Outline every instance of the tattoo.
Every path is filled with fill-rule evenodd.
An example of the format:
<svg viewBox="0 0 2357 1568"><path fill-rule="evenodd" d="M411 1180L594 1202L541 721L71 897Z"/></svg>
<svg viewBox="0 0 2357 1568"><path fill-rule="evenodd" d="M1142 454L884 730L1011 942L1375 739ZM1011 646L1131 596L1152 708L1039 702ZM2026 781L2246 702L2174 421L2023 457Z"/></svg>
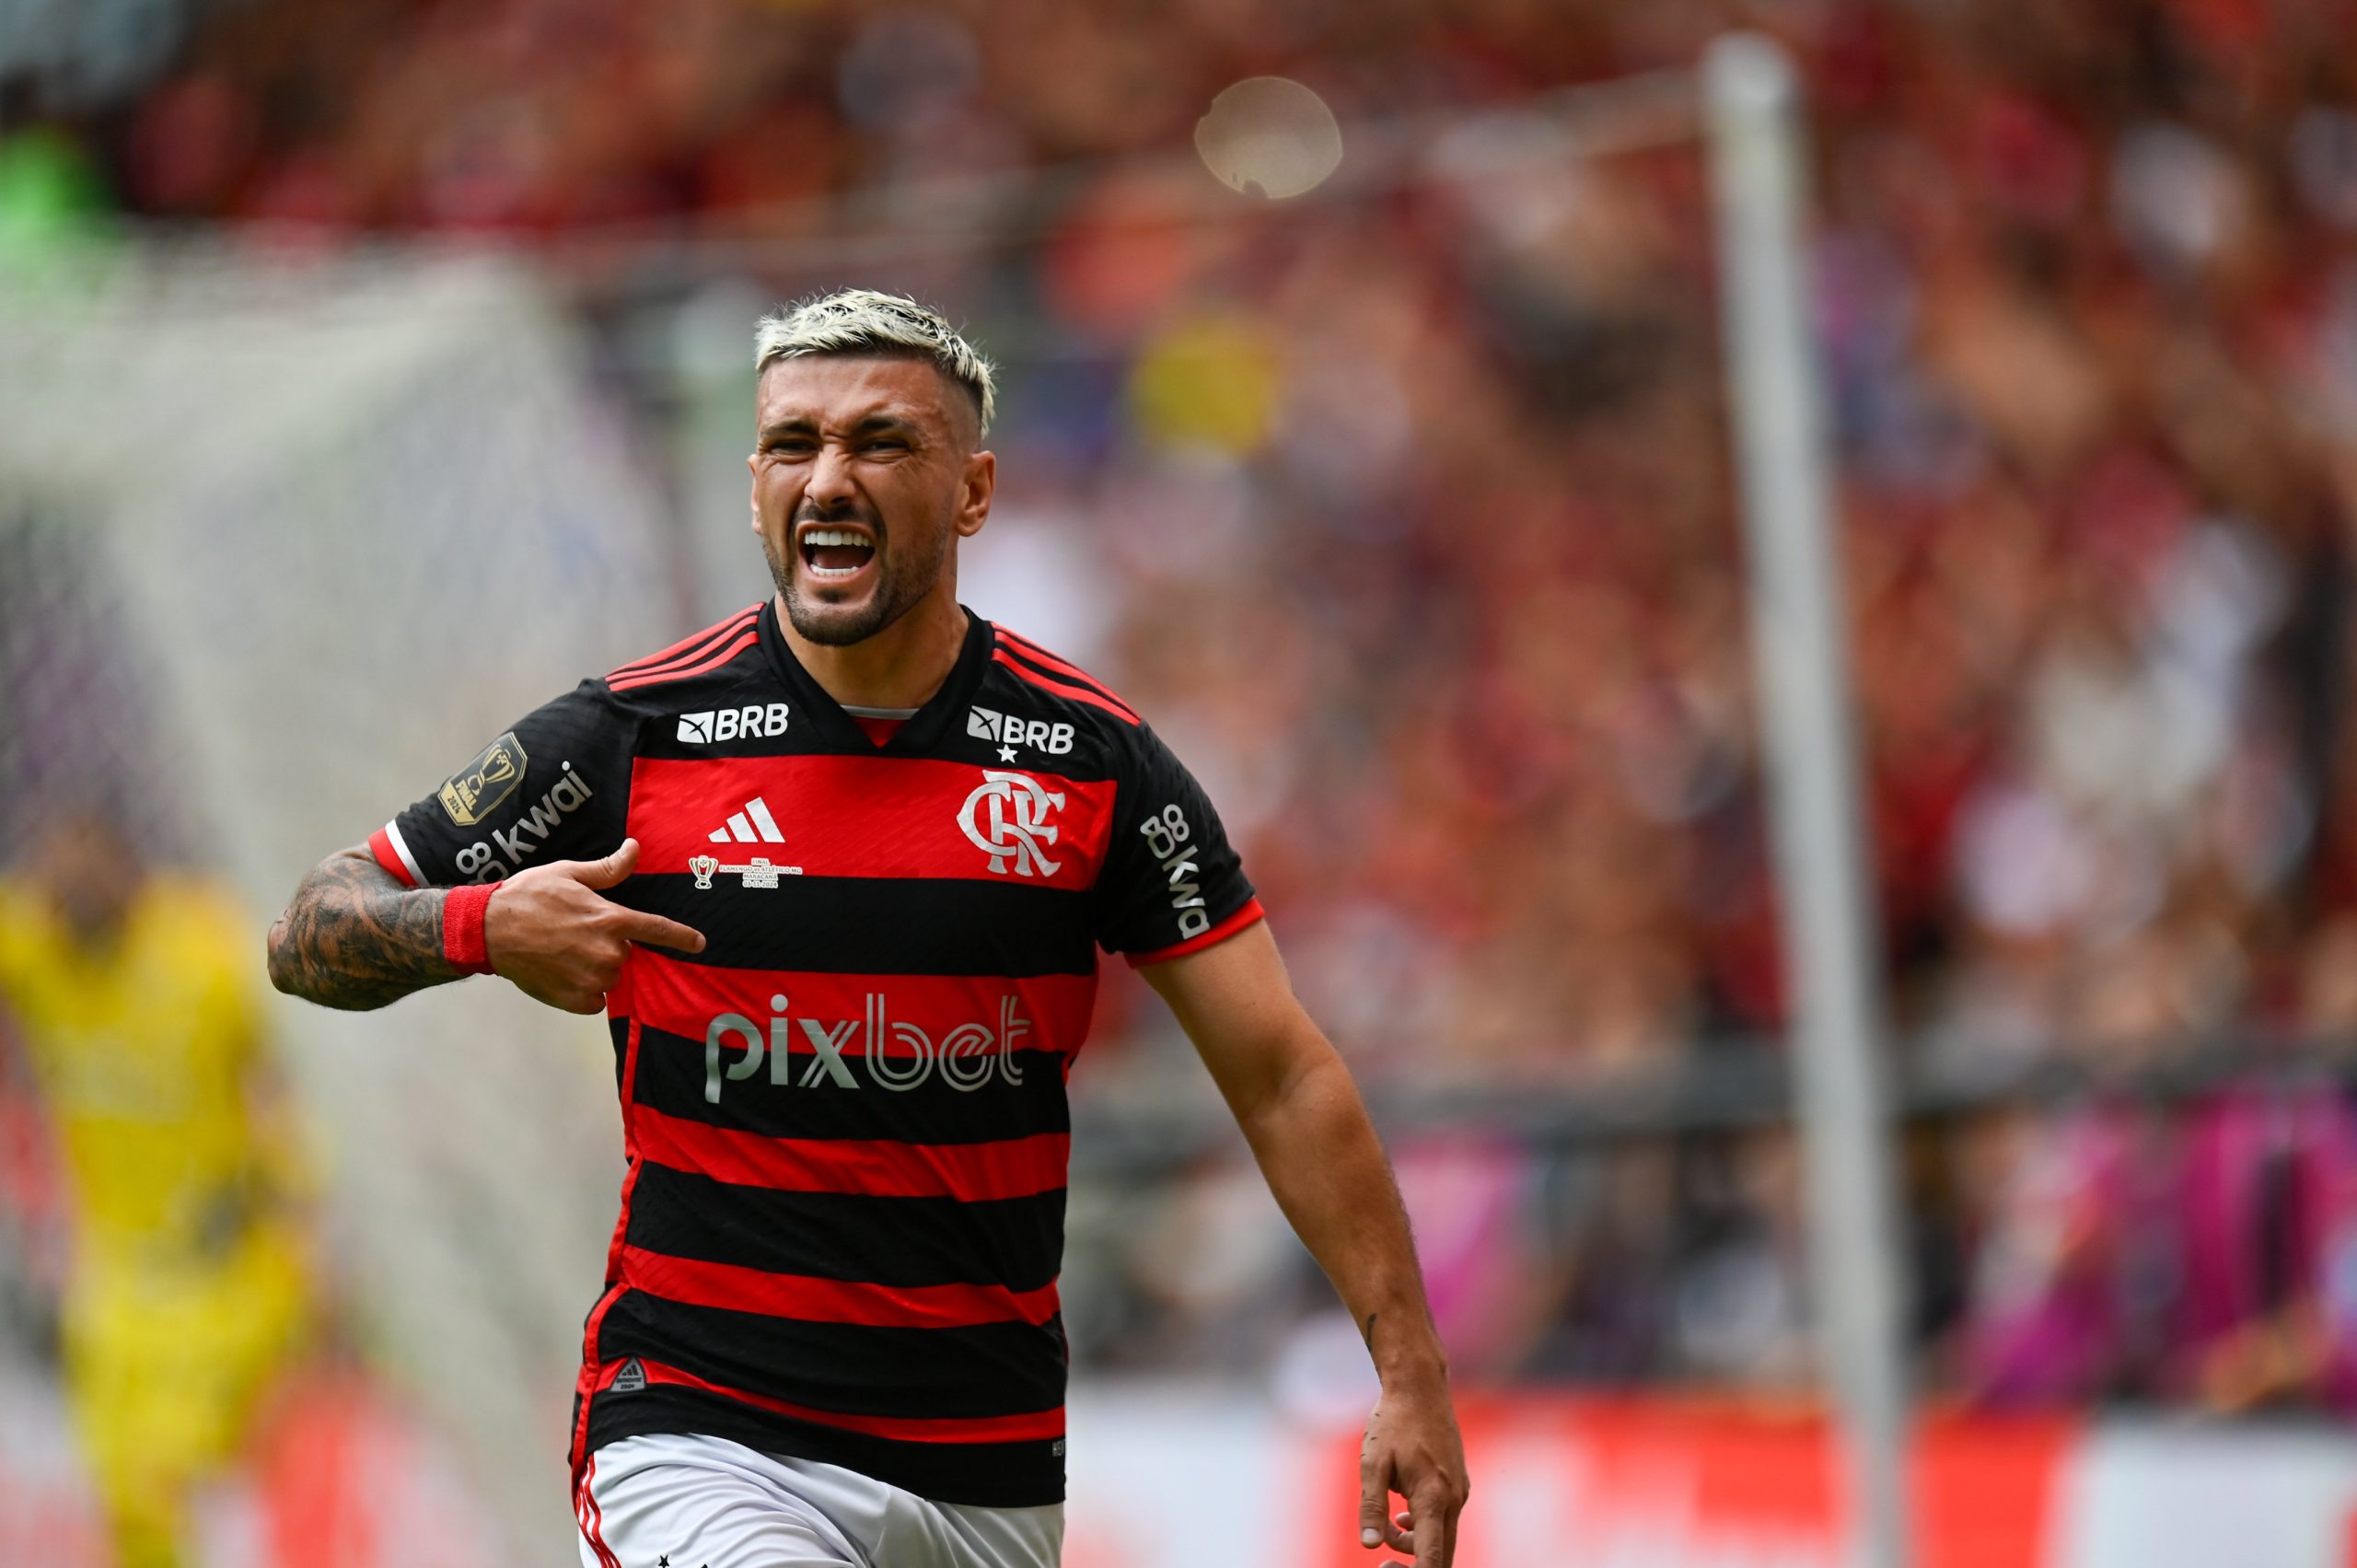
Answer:
<svg viewBox="0 0 2357 1568"><path fill-rule="evenodd" d="M331 855L308 873L269 935L269 973L277 989L331 1007L358 1011L384 1006L417 990L461 978L443 955L442 889L409 889L380 867L364 848Z"/></svg>

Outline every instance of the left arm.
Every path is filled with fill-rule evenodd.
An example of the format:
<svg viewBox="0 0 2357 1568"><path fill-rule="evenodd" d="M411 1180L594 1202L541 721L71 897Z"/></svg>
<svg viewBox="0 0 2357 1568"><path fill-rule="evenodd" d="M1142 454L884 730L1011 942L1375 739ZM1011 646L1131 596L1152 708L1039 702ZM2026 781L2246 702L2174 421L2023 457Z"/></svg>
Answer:
<svg viewBox="0 0 2357 1568"><path fill-rule="evenodd" d="M1388 1163L1347 1068L1296 999L1265 922L1205 949L1141 969L1191 1039L1236 1118L1283 1214L1335 1286L1367 1343L1382 1388L1362 1450L1362 1542L1414 1553L1416 1568L1448 1568L1457 1519L1469 1491L1462 1446L1447 1388L1446 1360L1431 1317L1407 1219ZM1386 1516L1393 1491L1410 1505L1397 1522Z"/></svg>

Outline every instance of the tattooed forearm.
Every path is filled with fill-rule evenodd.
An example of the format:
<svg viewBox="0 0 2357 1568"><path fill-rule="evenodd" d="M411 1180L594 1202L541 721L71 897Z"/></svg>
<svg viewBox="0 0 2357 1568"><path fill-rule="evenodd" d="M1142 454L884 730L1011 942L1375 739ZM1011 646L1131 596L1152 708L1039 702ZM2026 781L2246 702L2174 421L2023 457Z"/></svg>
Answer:
<svg viewBox="0 0 2357 1568"><path fill-rule="evenodd" d="M443 956L442 890L406 889L377 865L364 847L341 852L312 869L269 933L269 973L277 989L331 1007L355 1010L378 1008L418 990L461 977Z"/></svg>

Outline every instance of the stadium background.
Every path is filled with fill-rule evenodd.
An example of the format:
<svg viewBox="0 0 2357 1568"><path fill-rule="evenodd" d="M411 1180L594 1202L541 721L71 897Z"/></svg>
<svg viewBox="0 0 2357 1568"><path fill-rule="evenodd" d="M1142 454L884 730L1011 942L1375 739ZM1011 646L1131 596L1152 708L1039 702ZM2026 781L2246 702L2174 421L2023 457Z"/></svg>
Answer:
<svg viewBox="0 0 2357 1568"><path fill-rule="evenodd" d="M2357 1014L2357 741L2348 722L2350 527L2357 504L2357 10L2341 0L1658 4L677 4L22 0L0 12L0 855L28 854L59 791L102 789L154 855L216 877L261 928L312 859L359 836L547 694L761 595L760 558L740 532L751 319L779 297L855 282L920 294L1003 362L1002 503L967 561L963 598L1109 678L1190 761L1240 838L1303 993L1362 1074L1399 1164L1474 1442L1467 1562L1830 1562L1834 1499L1807 1412L1812 1370L1705 187L1666 78L1733 25L1782 40L1808 80L1820 334L1839 424L1843 557L1904 1132L1927 1562L2347 1563L2357 1551L2357 1118L2341 1088ZM197 1526L209 1560L564 1562L559 1423L621 1169L600 1032L476 984L357 1018L278 1006L272 1038L313 1141L329 1331ZM1159 1010L1120 973L1079 1071L1067 1307L1075 1365L1074 1565L1173 1560L1346 1561L1359 1352ZM6 1073L0 1240L0 1559L99 1561L47 1325L69 1225L36 1093ZM1306 83L1341 118L1342 163L1313 193L1271 203L1215 182L1190 138L1224 87L1269 73Z"/></svg>

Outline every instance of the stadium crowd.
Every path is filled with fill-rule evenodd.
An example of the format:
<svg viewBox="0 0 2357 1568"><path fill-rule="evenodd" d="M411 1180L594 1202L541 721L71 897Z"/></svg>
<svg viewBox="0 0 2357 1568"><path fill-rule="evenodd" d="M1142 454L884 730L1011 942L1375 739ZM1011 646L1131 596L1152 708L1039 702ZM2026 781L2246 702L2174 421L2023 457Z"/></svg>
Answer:
<svg viewBox="0 0 2357 1568"><path fill-rule="evenodd" d="M1994 1400L2170 1398L2222 1409L2357 1400L2357 1112L2319 1063L2357 1028L2357 732L2346 722L2357 434L2357 12L2349 0L1551 5L1527 0L926 5L252 0L206 8L168 72L128 101L65 105L0 151L0 241L12 193L77 188L154 218L297 226L321 244L417 232L495 237L567 257L589 235L656 249L715 244L761 283L761 244L805 245L853 193L957 176L980 244L924 259L920 281L1009 359L1003 522L1052 557L1062 607L1038 634L1111 678L1202 775L1244 847L1303 992L1364 1074L1387 1084L1573 1096L1756 1042L1782 1018L1700 160L1687 148L1581 161L1518 156L1519 121L1466 119L1413 154L1413 177L1375 194L1204 218L1202 169L1122 156L1179 145L1213 91L1255 72L1299 75L1351 122L1364 116L1513 107L1547 89L1684 64L1729 23L1777 32L1805 64L1817 136L1818 291L1842 446L1845 564L1894 1025L1912 1062L1969 1075L2066 1063L2093 1086L2066 1105L1984 1109L1925 1122L1908 1147L1925 1364L1943 1387ZM1807 1375L1793 1145L1773 1130L1541 1151L1494 1130L1410 1141L1398 1153L1464 1376L1785 1386ZM1217 1161L1174 1179L1098 1245L1077 1214L1075 1352L1104 1365L1269 1356L1315 1295L1248 1178ZM2164 1108L2121 1085L2220 1046L2270 1072ZM1144 1021L1134 988L1112 990L1109 1024Z"/></svg>

